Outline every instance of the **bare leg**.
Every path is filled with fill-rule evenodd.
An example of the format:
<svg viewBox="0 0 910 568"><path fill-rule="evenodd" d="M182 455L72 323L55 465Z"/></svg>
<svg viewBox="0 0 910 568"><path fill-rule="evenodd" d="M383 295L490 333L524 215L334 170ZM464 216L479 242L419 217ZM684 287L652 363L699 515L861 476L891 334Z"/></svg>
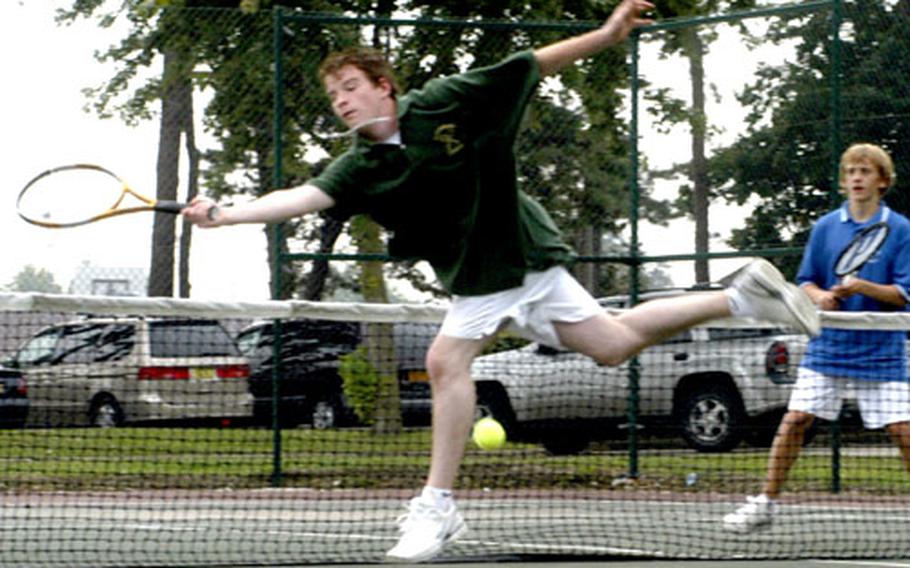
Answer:
<svg viewBox="0 0 910 568"><path fill-rule="evenodd" d="M892 439L899 448L905 468L910 472L910 422L905 421L887 425L886 428Z"/></svg>
<svg viewBox="0 0 910 568"><path fill-rule="evenodd" d="M730 316L729 300L723 292L690 294L672 298L653 300L639 305L634 308L615 317L605 313L576 323L554 322L561 341L565 347L587 355L604 364L617 365L643 350L695 325L711 320Z"/></svg>
<svg viewBox="0 0 910 568"><path fill-rule="evenodd" d="M470 428L474 418L476 397L474 385L470 376L470 364L489 340L468 340L438 335L426 357L432 392L432 440L431 463L427 484L440 489L452 489L470 432Z"/></svg>
<svg viewBox="0 0 910 568"><path fill-rule="evenodd" d="M788 411L781 422L773 442L767 468L766 479L763 486L763 493L772 499L777 499L792 467L798 458L801 452L806 430L812 423L815 418L812 414L800 411Z"/></svg>

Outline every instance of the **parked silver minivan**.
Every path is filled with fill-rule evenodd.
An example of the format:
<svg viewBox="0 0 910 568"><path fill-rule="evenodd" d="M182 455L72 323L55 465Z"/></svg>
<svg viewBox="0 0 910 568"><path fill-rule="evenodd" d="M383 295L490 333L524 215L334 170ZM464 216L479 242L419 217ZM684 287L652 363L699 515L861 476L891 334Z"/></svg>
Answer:
<svg viewBox="0 0 910 568"><path fill-rule="evenodd" d="M21 370L28 381L31 406L27 425L34 427L75 426L92 425L106 427L153 421L172 421L210 418L225 421L252 416L252 399L248 389L249 365L226 330L217 321L198 319L166 319L130 317L83 319L45 328L23 344L7 364Z"/></svg>

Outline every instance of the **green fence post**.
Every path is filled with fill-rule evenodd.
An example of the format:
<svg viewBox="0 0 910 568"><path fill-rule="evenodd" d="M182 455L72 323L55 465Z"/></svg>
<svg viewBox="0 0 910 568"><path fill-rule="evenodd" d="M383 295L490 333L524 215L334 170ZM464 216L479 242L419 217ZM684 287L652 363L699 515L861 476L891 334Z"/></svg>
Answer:
<svg viewBox="0 0 910 568"><path fill-rule="evenodd" d="M275 6L273 10L273 48L274 70L273 119L274 158L273 181L275 187L281 187L283 183L282 161L283 149L283 82L282 61L283 15L281 6ZM273 364L271 377L272 387L272 401L271 426L273 434L273 461L270 481L272 486L280 486L282 482L282 436L279 413L280 390L279 392L281 335L280 322L276 320L272 327L273 338L272 349ZM282 287L281 278L283 261L279 244L282 229L280 224L273 224L272 255L274 264L271 295L273 299L279 299Z"/></svg>
<svg viewBox="0 0 910 568"><path fill-rule="evenodd" d="M840 170L839 157L841 150L841 88L840 31L842 20L842 0L833 0L831 20L830 73L831 109L831 141L832 183L831 187L832 203L836 206L840 200L838 189L839 185ZM841 492L841 414L832 422L831 451L831 492L835 494Z"/></svg>
<svg viewBox="0 0 910 568"><path fill-rule="evenodd" d="M639 288L639 273L638 212L640 199L638 181L639 158L638 153L638 107L639 85L638 67L640 34L636 30L630 37L630 69L631 107L630 130L630 223L631 227L630 248L631 262L629 266L629 305L634 305L638 302ZM628 478L637 479L639 475L638 450L638 420L640 365L637 357L633 357L629 362L628 375L628 384L629 388L627 408L628 441L629 451Z"/></svg>

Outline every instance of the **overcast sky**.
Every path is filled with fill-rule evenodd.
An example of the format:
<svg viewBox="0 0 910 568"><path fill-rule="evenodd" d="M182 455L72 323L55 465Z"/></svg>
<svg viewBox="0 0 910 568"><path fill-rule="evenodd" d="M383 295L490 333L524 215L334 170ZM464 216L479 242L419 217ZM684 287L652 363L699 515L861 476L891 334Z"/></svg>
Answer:
<svg viewBox="0 0 910 568"><path fill-rule="evenodd" d="M101 30L84 21L69 27L57 27L53 17L56 7L71 5L71 1L34 0L26 2L3 0L0 4L0 42L5 68L0 121L2 130L3 188L0 197L7 205L0 208L0 236L4 244L0 275L0 284L6 284L26 263L51 270L65 290L76 266L85 261L101 266L147 267L150 253L151 214L132 215L73 229L51 230L30 226L19 219L15 212L15 197L23 185L37 173L58 165L80 162L98 163L114 171L142 192L154 194L157 138L157 123L150 122L131 129L115 119L102 120L82 110L86 102L82 88L98 86L111 76L111 68L97 63L92 52L114 43L122 34L116 30ZM193 297L205 298L261 300L269 298L264 241L260 225L194 232L192 263Z"/></svg>

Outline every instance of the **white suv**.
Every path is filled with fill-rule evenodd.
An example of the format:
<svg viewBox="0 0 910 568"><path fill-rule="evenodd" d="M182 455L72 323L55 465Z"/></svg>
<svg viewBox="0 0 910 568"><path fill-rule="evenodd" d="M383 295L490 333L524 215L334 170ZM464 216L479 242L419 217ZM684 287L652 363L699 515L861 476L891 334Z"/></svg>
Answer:
<svg viewBox="0 0 910 568"><path fill-rule="evenodd" d="M8 364L21 370L28 381L31 406L28 421L29 426L116 426L126 423L211 418L223 421L252 416L252 399L248 388L249 366L231 337L219 323L212 320L129 317L83 319L46 328L25 342Z"/></svg>

